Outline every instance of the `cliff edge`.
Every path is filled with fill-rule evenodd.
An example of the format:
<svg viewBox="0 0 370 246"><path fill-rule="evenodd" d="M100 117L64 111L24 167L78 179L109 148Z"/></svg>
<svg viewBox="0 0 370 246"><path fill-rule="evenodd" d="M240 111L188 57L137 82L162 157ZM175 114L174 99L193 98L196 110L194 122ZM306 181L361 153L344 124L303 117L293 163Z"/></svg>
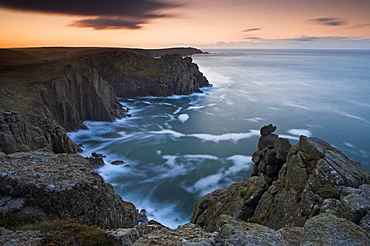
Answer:
<svg viewBox="0 0 370 246"><path fill-rule="evenodd" d="M76 153L76 146L67 135L67 131L73 131L84 128L83 121L111 121L128 115L128 109L117 101L116 97L159 96L170 96L176 94L190 94L196 92L201 92L200 87L211 86L191 58L172 53L177 51L186 54L200 53L199 50L190 48L186 49L148 50L85 48L36 48L28 49L0 50L0 112L0 152L9 153L42 149L56 153ZM150 57L157 54L165 54L162 58Z"/></svg>

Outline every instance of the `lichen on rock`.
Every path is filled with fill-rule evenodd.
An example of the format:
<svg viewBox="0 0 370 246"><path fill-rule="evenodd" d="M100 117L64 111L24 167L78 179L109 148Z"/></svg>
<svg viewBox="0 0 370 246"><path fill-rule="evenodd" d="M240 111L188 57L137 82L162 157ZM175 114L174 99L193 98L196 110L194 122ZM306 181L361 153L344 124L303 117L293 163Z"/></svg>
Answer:
<svg viewBox="0 0 370 246"><path fill-rule="evenodd" d="M128 223L132 224L136 222L127 222L128 217L125 205L120 196L115 193L112 186L104 182L102 178L89 164L83 157L76 155L61 154L57 155L48 153L28 152L26 153L18 153L10 155L0 155L0 180L2 185L0 187L2 214L6 216L16 216L29 217L29 221L38 221L53 217L66 219L71 218L76 219L84 223L90 223L105 228L116 228L121 227Z"/></svg>

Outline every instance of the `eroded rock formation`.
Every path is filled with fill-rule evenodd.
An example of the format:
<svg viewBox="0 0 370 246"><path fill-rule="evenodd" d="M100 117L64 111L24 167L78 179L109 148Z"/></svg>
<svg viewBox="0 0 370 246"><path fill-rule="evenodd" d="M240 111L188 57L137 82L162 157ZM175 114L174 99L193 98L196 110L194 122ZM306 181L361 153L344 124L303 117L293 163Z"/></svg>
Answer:
<svg viewBox="0 0 370 246"><path fill-rule="evenodd" d="M328 213L339 218L343 218L347 221L361 226L361 230L370 233L369 221L370 207L370 174L362 167L361 163L352 160L326 142L320 139L301 136L298 144L291 147L288 139L283 139L272 133L276 129L271 125L262 128L257 150L253 155L254 167L252 177L236 183L225 189L217 190L199 199L194 207L191 222L199 225L209 231L218 230L217 221L222 214L226 214L240 220L258 222L270 228L277 229L289 227L303 227L312 218L318 215Z"/></svg>

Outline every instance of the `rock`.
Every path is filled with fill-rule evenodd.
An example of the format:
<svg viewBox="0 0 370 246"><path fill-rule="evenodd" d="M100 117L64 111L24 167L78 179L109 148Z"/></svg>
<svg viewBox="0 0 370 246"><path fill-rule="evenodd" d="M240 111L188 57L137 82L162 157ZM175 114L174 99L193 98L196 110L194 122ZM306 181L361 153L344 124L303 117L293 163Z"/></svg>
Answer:
<svg viewBox="0 0 370 246"><path fill-rule="evenodd" d="M103 156L105 155L98 153L94 152L93 151L92 156L98 158L106 157L107 156Z"/></svg>
<svg viewBox="0 0 370 246"><path fill-rule="evenodd" d="M257 177L253 177L231 185L229 188L217 190L199 199L194 206L191 222L200 226L211 232L216 230L216 218L222 214L228 214L238 219L246 220L253 216L256 207L260 198L267 188L266 184L263 178Z"/></svg>
<svg viewBox="0 0 370 246"><path fill-rule="evenodd" d="M261 136L266 136L270 134L276 130L276 126L274 126L271 124L267 125L266 125L261 128L260 131Z"/></svg>
<svg viewBox="0 0 370 246"><path fill-rule="evenodd" d="M114 240L123 246L127 246L134 245L135 241L140 237L139 231L135 228L126 229L120 228L119 229L112 231L107 231L106 234L108 237Z"/></svg>
<svg viewBox="0 0 370 246"><path fill-rule="evenodd" d="M125 163L124 161L120 160L114 160L116 161L112 161L111 164L115 165L119 165Z"/></svg>
<svg viewBox="0 0 370 246"><path fill-rule="evenodd" d="M105 163L102 157L85 157L85 159L87 159L92 167L95 168L99 168L105 165Z"/></svg>
<svg viewBox="0 0 370 246"><path fill-rule="evenodd" d="M140 225L148 223L149 219L148 221L148 218L146 214L146 210L145 209L141 209L140 212L139 214L138 212L138 224Z"/></svg>
<svg viewBox="0 0 370 246"><path fill-rule="evenodd" d="M362 184L369 184L370 175L363 168L359 163L347 158L344 154L332 147L324 141L320 139L301 136L299 143L291 148L287 156L287 161L280 170L277 182L271 183L278 192L274 195L267 193L263 195L255 211L255 216L259 219L264 221L265 225L277 229L289 226L303 226L306 220L323 212L330 212L358 224L369 210L369 198L366 192L356 189Z"/></svg>
<svg viewBox="0 0 370 246"><path fill-rule="evenodd" d="M355 224L331 214L323 213L319 215L308 220L307 221L304 226L304 236L300 245L304 246L315 245L347 245L360 246L370 245L370 237L362 228Z"/></svg>
<svg viewBox="0 0 370 246"><path fill-rule="evenodd" d="M280 138L278 138L274 143L274 150L276 153L276 158L281 161L284 162L286 161L286 158L289 151L292 146L289 141L288 139Z"/></svg>
<svg viewBox="0 0 370 246"><path fill-rule="evenodd" d="M89 223L104 228L116 228L121 227L126 223L127 217L127 212L120 196L115 194L112 186L104 182L102 178L89 164L83 157L77 155L41 153L18 153L6 156L0 155L0 192L2 203L6 205L1 206L4 216L18 216L17 213L23 211L22 215L27 215L27 211L34 216L37 210L49 218L53 218L57 217L62 219L73 218L83 223ZM10 197L10 199L3 197Z"/></svg>
<svg viewBox="0 0 370 246"><path fill-rule="evenodd" d="M15 153L17 149L16 148L16 141L12 135L7 133L1 132L0 133L0 147L3 153L4 152L6 154L10 154Z"/></svg>
<svg viewBox="0 0 370 246"><path fill-rule="evenodd" d="M216 224L217 219L225 214L242 221L255 221L273 229L290 228L302 228L308 220L323 213L328 213L347 220L352 223L363 226L364 231L369 230L370 212L370 174L364 169L360 163L352 160L326 142L320 139L301 136L299 142L289 148L290 144L288 140L276 137L271 133L260 138L260 142L264 141L252 156L254 164L252 177L233 184L229 188L218 190L206 195L198 200L194 207L191 222L203 227L208 231L218 230ZM265 139L272 136L276 139L266 144ZM297 229L290 237L301 234L301 229ZM298 239L291 238L287 240L298 245Z"/></svg>
<svg viewBox="0 0 370 246"><path fill-rule="evenodd" d="M219 235L222 239L228 245L240 245L251 246L262 245L260 246L269 245L284 245L288 246L290 244L285 240L283 239L282 235L278 232L265 226L253 223L249 223L242 221L237 220L231 216L225 215L221 215L217 220Z"/></svg>
<svg viewBox="0 0 370 246"><path fill-rule="evenodd" d="M137 227L140 232L142 236L135 242L135 245L172 245L177 246L194 245L203 246L220 245L224 245L219 239L217 234L212 233L208 233L201 229L200 227L190 223L178 226L176 229L170 229L162 226L152 225L139 226ZM148 233L146 231L152 231Z"/></svg>
<svg viewBox="0 0 370 246"><path fill-rule="evenodd" d="M0 227L0 245L9 246L23 245L32 246L36 246L40 245L44 236L40 232L27 230L28 231L16 231L16 232L8 230L5 229Z"/></svg>
<svg viewBox="0 0 370 246"><path fill-rule="evenodd" d="M269 186L270 184L277 179L280 170L283 164L286 160L286 158L291 147L289 140L282 138L278 138L278 135L270 133L276 130L276 126L272 126L272 124L261 128L260 132L264 134L259 139L258 146L258 150L252 154L252 160L255 164L254 163L253 169L252 176L258 176L262 175Z"/></svg>
<svg viewBox="0 0 370 246"><path fill-rule="evenodd" d="M262 136L260 138L258 144L258 149L262 150L263 149L267 147L267 148L269 147L273 148L275 140L278 138L278 135L274 134L268 134L270 135Z"/></svg>
<svg viewBox="0 0 370 246"><path fill-rule="evenodd" d="M300 244L304 235L304 228L302 227L288 227L280 229L276 232L278 232L282 235L283 239L287 241L288 242L290 246L300 246Z"/></svg>

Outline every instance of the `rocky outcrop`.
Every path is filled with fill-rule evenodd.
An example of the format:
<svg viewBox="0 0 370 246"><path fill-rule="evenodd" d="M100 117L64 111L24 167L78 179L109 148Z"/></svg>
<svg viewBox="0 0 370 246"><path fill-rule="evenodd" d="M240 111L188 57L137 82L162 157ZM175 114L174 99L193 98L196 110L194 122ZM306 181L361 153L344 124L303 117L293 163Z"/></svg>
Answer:
<svg viewBox="0 0 370 246"><path fill-rule="evenodd" d="M89 164L83 157L76 155L61 154L57 155L48 153L29 153L18 153L10 155L0 155L0 214L4 223L11 220L34 222L47 219L58 218L67 219L72 218L84 223L90 223L105 228L116 228L126 226L134 226L137 221L135 212L136 210L132 204L123 202L120 196L115 193L112 186L104 182L102 178Z"/></svg>
<svg viewBox="0 0 370 246"><path fill-rule="evenodd" d="M17 151L26 151L30 149L29 146L31 141L31 137L26 124L20 117L18 113L13 111L6 111L0 115L0 152L3 152L7 154L13 153Z"/></svg>
<svg viewBox="0 0 370 246"><path fill-rule="evenodd" d="M114 87L119 97L134 97L157 96L188 95L197 92L201 92L201 87L211 86L208 81L199 70L198 66L192 62L192 57L187 57L183 58L180 54L165 55L160 58L155 59L126 52L110 52L99 54L91 58L84 58L83 64L87 64L97 70L100 75Z"/></svg>
<svg viewBox="0 0 370 246"><path fill-rule="evenodd" d="M290 148L290 144L287 139L283 139L272 133L276 128L271 125L262 128L257 150L253 155L254 167L252 177L234 184L228 188L215 191L199 199L194 207L191 222L205 228L208 232L217 230L217 220L223 213L244 221L257 222L274 229L290 227L303 227L312 218L323 213L328 213L360 226L363 230L370 234L369 226L370 202L370 174L362 167L361 163L352 160L326 142L320 139L301 136L298 143ZM269 171L272 165L274 172Z"/></svg>

